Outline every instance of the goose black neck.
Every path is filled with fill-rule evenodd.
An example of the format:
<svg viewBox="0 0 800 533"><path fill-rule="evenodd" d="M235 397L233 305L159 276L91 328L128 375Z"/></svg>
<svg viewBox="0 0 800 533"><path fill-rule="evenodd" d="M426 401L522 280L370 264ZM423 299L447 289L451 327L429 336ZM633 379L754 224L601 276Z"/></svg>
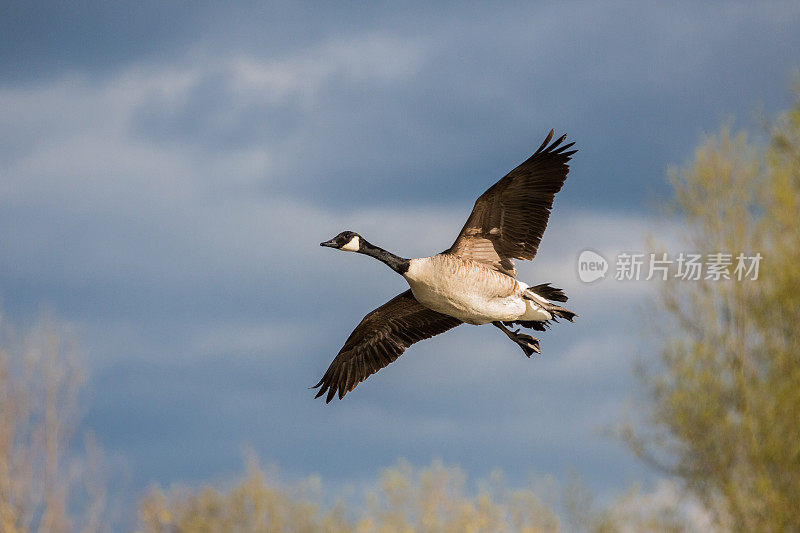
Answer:
<svg viewBox="0 0 800 533"><path fill-rule="evenodd" d="M386 264L396 272L402 275L408 271L409 267L409 260L398 256L366 241L362 238L360 241L360 246L358 252L375 258Z"/></svg>

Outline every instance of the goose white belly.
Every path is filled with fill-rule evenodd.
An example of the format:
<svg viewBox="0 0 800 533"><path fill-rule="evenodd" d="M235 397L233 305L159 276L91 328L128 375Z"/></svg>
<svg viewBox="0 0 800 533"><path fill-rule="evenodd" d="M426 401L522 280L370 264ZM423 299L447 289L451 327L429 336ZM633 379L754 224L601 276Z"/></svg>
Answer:
<svg viewBox="0 0 800 533"><path fill-rule="evenodd" d="M454 317L471 324L483 324L495 321L509 321L517 319L525 311L525 304L521 297L489 298L474 293L454 292L444 290L440 287L433 287L424 283L409 282L413 293L419 302L431 309Z"/></svg>
<svg viewBox="0 0 800 533"><path fill-rule="evenodd" d="M529 300L523 298L522 293L527 286L510 277L475 262L448 255L441 255L411 260L408 272L404 275L418 301L430 309L449 315L471 324L483 324L495 321L532 320L546 320L552 318L550 314Z"/></svg>

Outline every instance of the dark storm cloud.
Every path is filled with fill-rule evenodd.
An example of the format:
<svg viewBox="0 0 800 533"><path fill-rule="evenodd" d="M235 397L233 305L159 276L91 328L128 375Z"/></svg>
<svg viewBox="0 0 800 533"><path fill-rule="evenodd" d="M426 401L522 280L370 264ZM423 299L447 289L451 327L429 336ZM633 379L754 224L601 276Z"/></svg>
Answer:
<svg viewBox="0 0 800 533"><path fill-rule="evenodd" d="M52 4L45 1L14 1L5 3L0 21L0 78L3 83L26 84L76 71L100 77L136 62L169 63L194 51L207 55L240 51L261 54L280 54L345 35L370 29L384 31L394 28L436 28L467 4L452 2L407 2L400 11L390 2L352 2L246 1L223 4L207 1L185 2L165 2L150 0L132 3L112 3L94 0Z"/></svg>
<svg viewBox="0 0 800 533"><path fill-rule="evenodd" d="M662 177L666 161L680 159L696 141L698 131L714 129L731 109L753 110L760 99L772 109L786 92L779 82L765 89L760 79L787 79L794 60L789 43L797 39L791 23L797 8L775 4L766 9L738 5L673 8L624 5L605 7L575 5L516 8L498 14L484 8L457 12L431 9L425 22L412 26L400 13L384 12L381 18L354 13L353 20L332 31L340 17L330 17L330 41L320 41L320 31L295 36L291 46L242 47L234 31L220 47L207 47L181 58L184 65L212 65L227 54L242 54L259 67L283 67L307 57L324 63L298 69L297 94L275 101L253 98L243 106L228 63L207 69L175 99L153 95L140 103L131 125L136 133L155 142L187 142L205 150L224 151L259 144L287 148L276 153L273 172L263 180L262 194L309 194L316 202L351 207L355 188L361 200L383 203L411 200L416 202L469 201L488 179L498 177L529 155L550 127L568 132L582 150L575 164L574 187L562 200L579 206L598 199L621 210L643 205L648 195L665 193ZM351 61L370 71L400 69L390 81L353 75ZM219 28L198 38L199 44L223 38ZM285 25L267 16L263 32ZM325 47L331 41L346 49L338 56ZM221 21L238 20L235 11L217 14ZM305 17L317 25L325 13ZM247 34L256 23L241 21ZM775 42L788 43L779 49L770 45Z"/></svg>

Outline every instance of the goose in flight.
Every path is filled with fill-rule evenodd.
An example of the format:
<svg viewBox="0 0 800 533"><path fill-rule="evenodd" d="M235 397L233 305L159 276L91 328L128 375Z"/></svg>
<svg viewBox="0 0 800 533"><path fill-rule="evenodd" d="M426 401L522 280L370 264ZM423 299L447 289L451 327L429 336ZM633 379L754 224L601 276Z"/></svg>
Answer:
<svg viewBox="0 0 800 533"><path fill-rule="evenodd" d="M552 129L538 150L529 158L492 186L477 199L470 215L452 246L442 253L428 257L405 259L370 243L355 232L346 231L319 245L374 257L405 278L411 288L366 315L349 337L315 388L320 388L315 397L326 395L326 404L338 395L340 399L362 381L394 361L412 344L442 333L463 323L478 325L490 323L501 330L530 357L535 352L540 354L539 340L508 327L518 326L542 331L559 317L572 321L576 314L554 303L568 301L564 292L548 283L531 286L517 279L513 259L530 260L534 258L548 221L555 194L561 189L568 172L568 161L577 150L569 150L575 143L563 144L566 134L550 144L553 134Z"/></svg>

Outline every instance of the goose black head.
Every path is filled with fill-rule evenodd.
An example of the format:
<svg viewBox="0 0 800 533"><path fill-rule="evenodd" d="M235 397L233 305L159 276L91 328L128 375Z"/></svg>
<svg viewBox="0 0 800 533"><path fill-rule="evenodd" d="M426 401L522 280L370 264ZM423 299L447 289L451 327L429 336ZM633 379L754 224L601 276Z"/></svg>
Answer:
<svg viewBox="0 0 800 533"><path fill-rule="evenodd" d="M352 231L344 231L332 239L331 240L320 243L320 246L330 247L345 251L359 252L363 239L356 233Z"/></svg>

